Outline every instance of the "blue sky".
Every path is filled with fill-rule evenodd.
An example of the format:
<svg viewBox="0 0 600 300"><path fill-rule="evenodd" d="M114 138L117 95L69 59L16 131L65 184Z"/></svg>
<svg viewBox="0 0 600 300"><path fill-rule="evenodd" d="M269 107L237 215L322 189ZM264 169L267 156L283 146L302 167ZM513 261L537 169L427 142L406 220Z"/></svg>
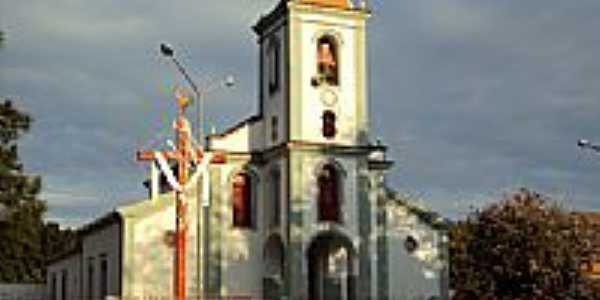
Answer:
<svg viewBox="0 0 600 300"><path fill-rule="evenodd" d="M566 206L582 210L600 208L596 195L600 194L600 156L576 148L577 138L600 139L600 35L600 2L591 0L570 1L544 0L469 1L411 0L371 1L373 16L369 24L368 39L372 138L380 138L390 146L389 156L397 162L387 181L395 188L422 200L423 204L449 217L461 216L472 206L479 207L518 187L527 187L562 200ZM275 0L166 1L0 0L0 28L7 33L7 43L0 52L0 95L8 97L36 118L30 133L24 138L21 149L27 171L44 176L43 198L49 202L48 218L70 224L80 224L120 204L146 195L141 183L147 166L133 159L138 147L160 145L160 136L168 131L172 112L170 86L184 83L170 64L158 55L158 44L166 40L176 47L179 57L200 82L235 73L238 83L234 89L211 92L206 107L210 122L220 130L257 110L257 42L249 26L275 5Z"/></svg>

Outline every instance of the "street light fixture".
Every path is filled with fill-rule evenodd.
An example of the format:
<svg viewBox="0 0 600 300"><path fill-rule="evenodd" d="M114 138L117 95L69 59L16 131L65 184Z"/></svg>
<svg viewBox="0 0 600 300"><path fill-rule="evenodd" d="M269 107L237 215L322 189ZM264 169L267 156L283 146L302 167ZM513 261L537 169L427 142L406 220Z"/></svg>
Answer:
<svg viewBox="0 0 600 300"><path fill-rule="evenodd" d="M169 45L165 43L161 43L160 46L160 50L163 55L167 57L173 57L174 53L174 52L173 48Z"/></svg>
<svg viewBox="0 0 600 300"><path fill-rule="evenodd" d="M590 149L596 152L600 153L600 145L595 144L586 139L581 139L577 141L577 146L583 149Z"/></svg>
<svg viewBox="0 0 600 300"><path fill-rule="evenodd" d="M203 127L200 123L204 121L204 101L203 97L209 92L217 88L222 87L232 88L236 82L233 75L226 75L223 79L208 83L200 88L198 86L180 62L175 55L175 51L172 46L166 43L160 43L160 51L163 56L170 59L175 65L179 73L181 73L185 80L189 84L193 91L196 104L196 118L195 123L198 134L198 143L203 144Z"/></svg>

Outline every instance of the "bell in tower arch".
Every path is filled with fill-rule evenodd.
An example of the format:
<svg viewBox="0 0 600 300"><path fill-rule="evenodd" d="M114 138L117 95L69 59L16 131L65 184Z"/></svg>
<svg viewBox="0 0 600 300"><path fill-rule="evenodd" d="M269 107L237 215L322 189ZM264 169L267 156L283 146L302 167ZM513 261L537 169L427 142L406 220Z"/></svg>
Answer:
<svg viewBox="0 0 600 300"><path fill-rule="evenodd" d="M320 82L326 82L331 85L338 85L338 65L337 48L337 44L334 38L330 36L323 36L318 40L317 47L317 68Z"/></svg>

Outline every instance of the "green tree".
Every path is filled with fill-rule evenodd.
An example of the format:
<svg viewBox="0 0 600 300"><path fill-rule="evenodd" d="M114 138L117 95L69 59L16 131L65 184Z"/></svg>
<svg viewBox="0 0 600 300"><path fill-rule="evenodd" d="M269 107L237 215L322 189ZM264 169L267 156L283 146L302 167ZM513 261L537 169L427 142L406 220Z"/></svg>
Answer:
<svg viewBox="0 0 600 300"><path fill-rule="evenodd" d="M480 211L474 212L466 219L453 225L450 231L450 266L451 286L461 294L475 295L479 298L486 296L492 299L568 299L573 296L585 300L585 292L575 283L580 281L578 261L582 252L571 215L549 198L528 190L523 189Z"/></svg>
<svg viewBox="0 0 600 300"><path fill-rule="evenodd" d="M19 159L17 142L23 133L27 132L32 121L29 115L14 108L11 100L4 100L0 105L0 210L2 210L2 217L0 229L0 282L39 282L43 280L44 258L41 245L42 232L44 226L42 218L46 210L46 203L36 198L41 189L41 179L37 176L31 176L24 173L23 166Z"/></svg>
<svg viewBox="0 0 600 300"><path fill-rule="evenodd" d="M28 114L15 108L9 99L0 99L0 282L11 283L29 283L42 282L45 277L45 267L48 259L77 247L77 233L70 230L61 230L57 224L53 223L44 224L43 216L46 211L46 203L38 198L41 187L41 177L26 175L18 155L18 139L29 130L32 119ZM0 30L0 47L6 39L4 33Z"/></svg>

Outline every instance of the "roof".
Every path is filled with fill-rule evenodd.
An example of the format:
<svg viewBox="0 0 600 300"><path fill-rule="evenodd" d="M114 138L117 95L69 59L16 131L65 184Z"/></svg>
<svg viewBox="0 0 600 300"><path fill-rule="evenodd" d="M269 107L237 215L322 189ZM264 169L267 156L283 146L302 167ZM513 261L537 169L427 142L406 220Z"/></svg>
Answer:
<svg viewBox="0 0 600 300"><path fill-rule="evenodd" d="M253 27L253 29L259 36L277 20L283 15L287 12L287 0L280 0L275 8L271 12L266 15L262 16L257 23Z"/></svg>
<svg viewBox="0 0 600 300"><path fill-rule="evenodd" d="M52 257L48 258L47 262L46 260L46 265L48 266L60 261L71 258L73 256L77 255L81 255L82 251L82 240L81 236L78 235L76 238L75 246L67 250Z"/></svg>
<svg viewBox="0 0 600 300"><path fill-rule="evenodd" d="M433 229L438 230L444 231L449 229L451 222L441 216L436 212L428 210L409 200L408 197L401 195L397 192L385 186L385 198L384 200L393 202L395 204L405 207L408 211L410 213L416 216L419 220Z"/></svg>
<svg viewBox="0 0 600 300"><path fill-rule="evenodd" d="M326 7L333 7L343 9L347 9L351 8L348 0L300 0L298 1L302 4L307 4Z"/></svg>
<svg viewBox="0 0 600 300"><path fill-rule="evenodd" d="M82 250L82 245L84 236L96 231L107 227L113 224L121 222L121 217L117 211L111 211L96 219L76 230L75 245L67 249L63 252L49 258L47 265L49 265L62 260L67 259L74 255L81 254Z"/></svg>
<svg viewBox="0 0 600 300"><path fill-rule="evenodd" d="M262 117L258 115L254 115L252 116L247 118L230 127L224 131L220 133L210 134L206 137L209 139L216 138L222 138L227 136L239 129L242 128L247 125L260 121Z"/></svg>
<svg viewBox="0 0 600 300"><path fill-rule="evenodd" d="M357 9L350 0L279 0L277 4L273 10L267 14L262 16L253 28L256 33L260 35L267 29L271 26L284 15L288 12L288 2L304 5L318 6L318 7L334 9L345 10L353 10Z"/></svg>
<svg viewBox="0 0 600 300"><path fill-rule="evenodd" d="M86 235L90 233L104 228L112 224L120 222L121 218L120 214L116 211L111 211L89 223L85 225L81 228L78 231L80 235Z"/></svg>

